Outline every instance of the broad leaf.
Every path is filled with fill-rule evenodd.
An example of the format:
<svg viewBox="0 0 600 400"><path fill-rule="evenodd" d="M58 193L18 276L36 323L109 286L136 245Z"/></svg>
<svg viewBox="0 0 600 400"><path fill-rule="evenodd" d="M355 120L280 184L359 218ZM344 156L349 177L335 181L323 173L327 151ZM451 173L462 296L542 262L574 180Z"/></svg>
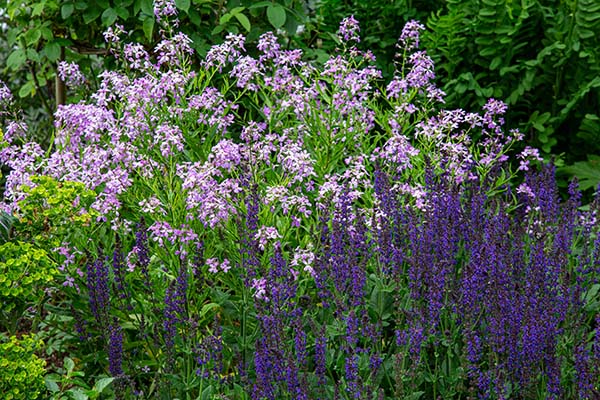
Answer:
<svg viewBox="0 0 600 400"><path fill-rule="evenodd" d="M272 26L276 28L281 28L285 24L286 18L286 13L285 9L281 6L277 4L273 4L267 8L267 17Z"/></svg>

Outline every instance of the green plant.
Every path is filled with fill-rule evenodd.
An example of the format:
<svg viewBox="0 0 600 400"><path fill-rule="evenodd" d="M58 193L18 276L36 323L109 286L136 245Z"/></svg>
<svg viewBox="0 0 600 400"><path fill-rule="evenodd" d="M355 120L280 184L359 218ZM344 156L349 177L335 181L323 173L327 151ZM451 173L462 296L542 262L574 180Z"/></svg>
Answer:
<svg viewBox="0 0 600 400"><path fill-rule="evenodd" d="M43 347L43 343L32 336L28 335L24 335L19 338L12 336L8 338L0 336L0 392L5 400L30 400L37 399L44 389L44 383L43 376L45 372L45 361L39 358L35 353Z"/></svg>
<svg viewBox="0 0 600 400"><path fill-rule="evenodd" d="M597 122L600 99L600 40L600 3L593 0L568 1L564 0L545 1L529 0L518 2L506 0L474 0L466 1L446 0L444 9L439 10L428 19L427 24L431 31L424 35L424 43L431 53L441 71L440 79L446 82L444 89L448 94L447 101L454 106L470 109L483 103L489 95L502 99L509 104L511 110L507 116L508 124L520 128L526 135L530 144L538 146L546 153L564 153L566 163L585 160L587 154L597 153L600 149L600 126Z"/></svg>
<svg viewBox="0 0 600 400"><path fill-rule="evenodd" d="M79 400L95 399L99 398L102 393L104 393L114 380L112 377L101 377L97 379L95 384L91 387L84 381L85 374L83 371L76 369L75 361L67 356L63 363L63 374L54 373L46 375L44 379L46 387L52 395L48 398L51 400L68 400L72 399Z"/></svg>
<svg viewBox="0 0 600 400"><path fill-rule="evenodd" d="M0 330L7 331L11 334L15 333L25 312L29 307L33 307L37 316L45 298L44 288L48 286L58 272L55 264L48 256L47 252L28 243L18 242L7 242L0 246L0 299L3 305L0 315Z"/></svg>

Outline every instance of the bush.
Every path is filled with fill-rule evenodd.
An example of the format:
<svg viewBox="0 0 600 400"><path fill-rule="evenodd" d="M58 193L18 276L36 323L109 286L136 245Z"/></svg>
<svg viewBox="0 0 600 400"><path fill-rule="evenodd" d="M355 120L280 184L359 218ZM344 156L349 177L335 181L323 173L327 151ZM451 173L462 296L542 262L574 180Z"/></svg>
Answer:
<svg viewBox="0 0 600 400"><path fill-rule="evenodd" d="M12 336L8 338L0 336L0 390L6 400L16 400L21 399L26 400L33 399L37 399L42 392L44 388L45 361L37 357L34 353L43 348L43 343L32 336L24 335L19 338Z"/></svg>

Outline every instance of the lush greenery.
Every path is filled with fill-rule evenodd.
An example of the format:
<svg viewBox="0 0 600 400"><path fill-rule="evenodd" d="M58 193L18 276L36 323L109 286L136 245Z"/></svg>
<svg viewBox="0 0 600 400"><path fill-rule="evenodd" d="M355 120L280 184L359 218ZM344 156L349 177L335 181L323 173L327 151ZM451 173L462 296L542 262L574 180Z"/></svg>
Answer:
<svg viewBox="0 0 600 400"><path fill-rule="evenodd" d="M60 77L81 100L57 107L49 149L31 140L9 88L0 82L0 103L5 120L0 147L0 161L8 167L0 225L1 299L10 306L3 311L0 330L6 354L1 384L17 397L29 389L26 398L79 399L93 398L410 399L463 398L594 399L600 389L600 273L599 196L583 207L576 180L570 184L566 200L560 198L553 166L545 164L538 150L525 144L522 132L505 127L506 103L488 98L476 113L444 106L445 93L437 87L433 61L421 47L423 26L411 19L399 32L395 69L383 77L354 17L343 18L326 61L288 46L290 42L269 32L258 36L255 47L233 32L198 59L190 37L176 29L186 15L176 2L156 2L151 14L158 24L156 45L149 50L122 26L112 25L103 33L115 67L101 72L94 92L75 63L60 64ZM263 5L271 23L284 23L272 3Z"/></svg>

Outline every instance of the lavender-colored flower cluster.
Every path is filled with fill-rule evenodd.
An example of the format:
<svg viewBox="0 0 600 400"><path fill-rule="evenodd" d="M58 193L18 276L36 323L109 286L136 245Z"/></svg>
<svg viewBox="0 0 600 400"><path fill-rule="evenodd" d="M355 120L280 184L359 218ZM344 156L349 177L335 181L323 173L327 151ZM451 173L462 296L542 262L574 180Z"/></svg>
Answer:
<svg viewBox="0 0 600 400"><path fill-rule="evenodd" d="M86 81L85 77L80 70L78 64L71 62L60 61L58 65L58 75L61 80L68 86L75 88L83 85Z"/></svg>

